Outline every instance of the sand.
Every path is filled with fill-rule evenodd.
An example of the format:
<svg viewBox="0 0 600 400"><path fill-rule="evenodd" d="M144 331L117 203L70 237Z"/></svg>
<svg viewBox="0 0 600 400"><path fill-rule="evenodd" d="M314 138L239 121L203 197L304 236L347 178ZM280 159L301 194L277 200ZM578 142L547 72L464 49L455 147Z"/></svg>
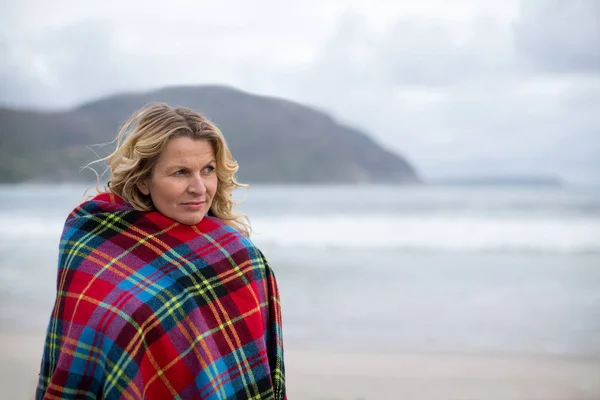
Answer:
<svg viewBox="0 0 600 400"><path fill-rule="evenodd" d="M492 399L505 400L560 400L585 400L600 399L600 360L571 359L559 357L537 357L477 355L340 353L305 351L290 351L287 356L288 382L291 399L375 399L379 400L396 399L427 400L449 399L458 400Z"/></svg>
<svg viewBox="0 0 600 400"><path fill-rule="evenodd" d="M286 361L289 399L354 400L383 400L392 399L429 400L475 400L480 399L517 400L600 400L600 360L546 356L472 355L442 354L378 354L363 352L344 353L325 350L286 349ZM41 356L44 337L39 333L5 333L0 334L0 398L14 400L33 398Z"/></svg>

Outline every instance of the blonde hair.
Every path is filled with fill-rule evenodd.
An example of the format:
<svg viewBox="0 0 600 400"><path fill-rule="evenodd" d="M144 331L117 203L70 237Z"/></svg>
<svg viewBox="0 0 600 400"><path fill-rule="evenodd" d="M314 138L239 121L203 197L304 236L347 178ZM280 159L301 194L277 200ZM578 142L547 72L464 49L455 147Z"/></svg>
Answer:
<svg viewBox="0 0 600 400"><path fill-rule="evenodd" d="M163 103L151 103L136 111L120 130L116 138L117 145L115 151L107 157L97 160L107 162L111 176L105 188L106 192L113 193L121 197L136 209L142 211L154 210L151 198L140 192L136 184L149 178L155 165L170 139L177 137L187 137L197 140L207 140L212 146L217 163L216 171L218 179L217 189L210 208L211 215L220 219L226 224L232 226L249 238L251 229L247 215L232 212L234 205L233 192L237 187L248 187L237 182L235 176L239 166L232 156L222 132L210 121L200 114L188 108L182 107L175 108Z"/></svg>

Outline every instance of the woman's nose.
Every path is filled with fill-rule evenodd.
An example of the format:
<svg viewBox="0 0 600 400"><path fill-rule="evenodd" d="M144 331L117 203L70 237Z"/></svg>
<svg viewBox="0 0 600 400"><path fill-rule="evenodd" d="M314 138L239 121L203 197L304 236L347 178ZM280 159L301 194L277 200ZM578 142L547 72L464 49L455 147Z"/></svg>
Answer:
<svg viewBox="0 0 600 400"><path fill-rule="evenodd" d="M194 175L192 177L188 187L188 192L198 194L204 194L206 191L206 187L203 181L203 178L199 175Z"/></svg>

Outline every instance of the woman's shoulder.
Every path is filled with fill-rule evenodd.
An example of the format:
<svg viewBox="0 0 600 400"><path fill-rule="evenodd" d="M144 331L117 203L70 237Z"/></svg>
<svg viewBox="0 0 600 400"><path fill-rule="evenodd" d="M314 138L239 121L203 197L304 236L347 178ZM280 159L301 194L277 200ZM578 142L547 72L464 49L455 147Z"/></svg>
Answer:
<svg viewBox="0 0 600 400"><path fill-rule="evenodd" d="M252 244L250 238L245 234L235 227L227 223L219 218L212 216L207 216L200 222L200 226L203 231L209 232L213 232L217 235L223 235L232 236L237 238L243 241L248 242L248 244Z"/></svg>
<svg viewBox="0 0 600 400"><path fill-rule="evenodd" d="M132 206L116 194L106 192L102 192L85 200L76 207L72 212L72 214L81 215L85 215L101 213L112 213L120 211L131 211L135 209Z"/></svg>
<svg viewBox="0 0 600 400"><path fill-rule="evenodd" d="M92 218L97 220L101 220L116 213L135 212L135 209L128 203L120 197L114 194L106 192L102 192L88 198L83 201L72 210L68 215L66 219L65 224L69 226L79 221L86 221Z"/></svg>
<svg viewBox="0 0 600 400"><path fill-rule="evenodd" d="M236 243L237 246L244 247L249 252L251 256L262 258L264 258L262 251L258 248L250 237L235 227L216 217L208 216L203 219L206 228L211 228L210 233L214 240L223 243Z"/></svg>

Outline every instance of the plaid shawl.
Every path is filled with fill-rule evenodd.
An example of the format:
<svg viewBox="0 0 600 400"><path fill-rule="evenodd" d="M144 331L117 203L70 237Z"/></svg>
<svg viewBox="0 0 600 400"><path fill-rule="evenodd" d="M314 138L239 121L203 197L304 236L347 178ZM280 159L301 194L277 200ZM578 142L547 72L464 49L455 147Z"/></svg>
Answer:
<svg viewBox="0 0 600 400"><path fill-rule="evenodd" d="M275 278L263 255L249 240L217 218L206 217L194 227L179 224L157 212L138 212L117 196L104 193L80 205L68 216L60 243L57 297L48 328L36 399L285 399L285 384L279 296Z"/></svg>

